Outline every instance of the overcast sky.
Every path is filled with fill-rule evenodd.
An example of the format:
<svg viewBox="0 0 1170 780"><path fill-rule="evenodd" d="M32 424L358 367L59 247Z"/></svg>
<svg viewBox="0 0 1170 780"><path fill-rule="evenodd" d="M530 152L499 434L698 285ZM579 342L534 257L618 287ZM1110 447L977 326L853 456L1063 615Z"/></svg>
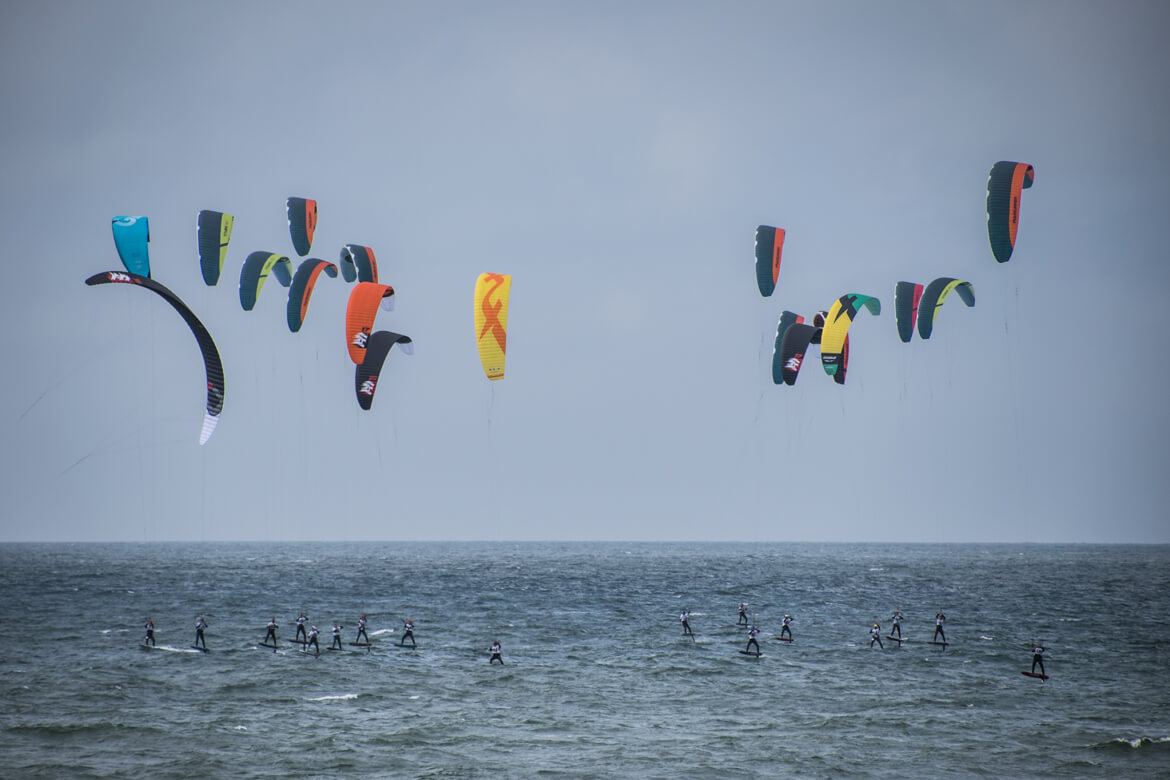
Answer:
<svg viewBox="0 0 1170 780"><path fill-rule="evenodd" d="M239 540L422 539L1170 542L1165 291L1170 280L1165 224L1170 203L1170 7L1161 2L594 2L160 3L7 3L0 38L0 216L9 279L0 311L1 540ZM316 198L320 214L312 256L335 261L343 243L371 245L398 304L376 326L413 336L415 355L391 352L371 412L358 409L343 332L348 283L321 277L301 333L287 331L286 290L270 280L251 313L239 306L238 271L251 250L293 253L284 211L288 195ZM164 301L140 289L82 284L90 274L120 268L109 225L116 214L149 217L153 276L186 300L217 341L226 372L226 404L215 436L198 446L205 394L202 362L188 328ZM847 386L839 387L813 361L793 388L771 384L772 339L782 309L810 315L845 293L877 295L884 310L855 320ZM481 272L513 274L506 378L489 383L475 353L471 293ZM986 236L986 178L996 160L1033 163L1036 184L1024 192L1015 254L1007 265L994 262ZM976 308L949 299L929 341L899 342L892 304L896 281L970 280ZM193 231L200 208L234 213L236 226L220 285L203 284ZM753 241L759 223L788 230L777 293L764 299L755 287Z"/></svg>

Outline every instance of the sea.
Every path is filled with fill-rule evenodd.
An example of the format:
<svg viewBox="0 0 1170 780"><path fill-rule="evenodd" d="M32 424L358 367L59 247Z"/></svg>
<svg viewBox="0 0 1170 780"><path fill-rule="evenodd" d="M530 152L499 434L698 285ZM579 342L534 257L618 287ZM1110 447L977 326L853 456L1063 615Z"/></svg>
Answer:
<svg viewBox="0 0 1170 780"><path fill-rule="evenodd" d="M1170 546L676 543L341 543L1 544L0 775L15 778L128 777L679 778L1170 777ZM321 631L319 656L290 643L300 611ZM758 630L762 655L744 655L748 632L736 622L740 601ZM1036 641L1044 645L1047 680L1025 677ZM887 640L892 610L903 612L904 644ZM371 648L351 646L361 614L367 615ZM271 617L279 624L277 650L260 646ZM414 620L417 648L398 646L406 619ZM199 617L207 621L206 653L192 648ZM155 622L156 648L143 649L145 619ZM792 616L792 643L776 641L785 614ZM947 645L929 645L941 610ZM342 625L343 650L329 650L333 623ZM501 643L503 665L488 663L491 642ZM683 635L679 615L688 610L694 638ZM870 644L870 627L878 622L885 647Z"/></svg>

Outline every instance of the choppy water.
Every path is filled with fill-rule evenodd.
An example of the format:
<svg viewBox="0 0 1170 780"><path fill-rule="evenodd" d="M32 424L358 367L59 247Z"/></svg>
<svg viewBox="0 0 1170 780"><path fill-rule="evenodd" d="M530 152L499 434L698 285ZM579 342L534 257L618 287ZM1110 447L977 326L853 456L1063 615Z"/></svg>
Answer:
<svg viewBox="0 0 1170 780"><path fill-rule="evenodd" d="M0 749L5 777L380 774L395 777L651 777L1154 776L1170 776L1170 547L697 544L188 544L180 545L0 545L0 624L5 650L0 656ZM304 655L287 643L297 611L306 611L328 643L331 622L343 622L348 643L360 612L369 615L375 649ZM898 608L906 615L904 648L869 649L868 627ZM737 602L748 601L766 655L758 660L738 654L747 639L734 622ZM1049 647L1047 683L1023 677L1034 638ZM948 615L946 651L926 644L938 608ZM257 647L273 614L281 625L279 653ZM784 612L793 615L796 641L790 646L772 640ZM415 620L418 651L395 647L405 617ZM197 616L206 616L209 654L190 651ZM139 649L145 616L154 616L159 650ZM486 648L494 638L502 642L506 666L489 666ZM681 636L677 613L689 607L697 641Z"/></svg>

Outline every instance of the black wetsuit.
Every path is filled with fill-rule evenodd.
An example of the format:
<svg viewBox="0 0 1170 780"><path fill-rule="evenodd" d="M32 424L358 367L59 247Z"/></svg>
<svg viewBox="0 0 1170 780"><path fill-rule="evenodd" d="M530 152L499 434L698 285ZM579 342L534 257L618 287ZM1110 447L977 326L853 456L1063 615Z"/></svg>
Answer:
<svg viewBox="0 0 1170 780"><path fill-rule="evenodd" d="M413 636L413 623L409 621L404 624L404 634L400 640L400 644L404 645L407 638L409 638L413 646L417 646L416 642Z"/></svg>
<svg viewBox="0 0 1170 780"><path fill-rule="evenodd" d="M367 643L370 641L366 632L366 622L364 618L359 620L357 635L355 642L361 642L363 637Z"/></svg>
<svg viewBox="0 0 1170 780"><path fill-rule="evenodd" d="M317 653L319 653L318 632L314 629L313 631L307 634L308 639L304 649L307 651L309 647L313 647Z"/></svg>
<svg viewBox="0 0 1170 780"><path fill-rule="evenodd" d="M1037 664L1039 665L1041 674L1046 674L1042 658L1042 653L1044 652L1044 648L1039 646L1034 646L1031 671L1035 673Z"/></svg>
<svg viewBox="0 0 1170 780"><path fill-rule="evenodd" d="M940 611L936 617L936 626L933 641L937 640L941 636L943 642L947 642L943 628L943 623L946 618Z"/></svg>
<svg viewBox="0 0 1170 780"><path fill-rule="evenodd" d="M154 636L154 627L153 623L147 623L145 627L146 631L146 635L143 642L144 644L148 643L154 647L156 644Z"/></svg>
<svg viewBox="0 0 1170 780"><path fill-rule="evenodd" d="M756 638L758 631L754 626L749 629L749 638L745 651L750 653L752 647L754 644L756 651L756 655L760 655L760 650L758 642Z"/></svg>
<svg viewBox="0 0 1170 780"><path fill-rule="evenodd" d="M685 612L680 615L680 620L682 624L683 631L683 635L689 635L693 636L693 632L689 625L688 619L689 615Z"/></svg>
<svg viewBox="0 0 1170 780"><path fill-rule="evenodd" d="M877 625L871 631L871 640L870 647L871 649L875 641L877 642L882 649L884 649L884 645L881 638L880 629Z"/></svg>
<svg viewBox="0 0 1170 780"><path fill-rule="evenodd" d="M203 649L206 649L206 646L204 636L204 629L207 625L204 621L200 620L196 626L196 630L195 647L202 645Z"/></svg>
<svg viewBox="0 0 1170 780"><path fill-rule="evenodd" d="M297 625L296 640L303 640L307 645L308 638L305 626L306 621L303 616L299 616L297 620Z"/></svg>
<svg viewBox="0 0 1170 780"><path fill-rule="evenodd" d="M901 639L902 637L902 633L900 627L901 618L897 613L892 619L891 632L891 636L893 636L894 632L897 632L898 638Z"/></svg>
<svg viewBox="0 0 1170 780"><path fill-rule="evenodd" d="M342 649L341 636L341 631L343 627L335 625L332 632L333 640L331 645L331 649Z"/></svg>
<svg viewBox="0 0 1170 780"><path fill-rule="evenodd" d="M740 605L739 612L737 621L737 625L747 625L749 621L748 621L746 609L746 605Z"/></svg>
<svg viewBox="0 0 1170 780"><path fill-rule="evenodd" d="M489 660L489 665L497 661L502 665L504 664L501 655L502 649L499 643L493 643L490 648L491 656Z"/></svg>
<svg viewBox="0 0 1170 780"><path fill-rule="evenodd" d="M271 637L271 644L275 646L277 644L277 640L275 631L278 626L273 622L269 623L267 629L267 633L263 643L266 645Z"/></svg>

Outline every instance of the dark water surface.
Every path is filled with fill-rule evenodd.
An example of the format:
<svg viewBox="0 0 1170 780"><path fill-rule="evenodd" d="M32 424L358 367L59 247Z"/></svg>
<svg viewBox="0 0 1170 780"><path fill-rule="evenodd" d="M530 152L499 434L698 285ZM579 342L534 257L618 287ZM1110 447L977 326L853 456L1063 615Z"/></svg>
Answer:
<svg viewBox="0 0 1170 780"><path fill-rule="evenodd" d="M0 754L8 777L145 776L161 777L358 774L397 777L901 777L905 776L1170 777L1170 550L1168 546L376 543L367 544L0 545L4 652L0 657ZM305 655L289 644L297 611L306 611L328 647L334 620L351 642L359 613L368 614L374 647ZM898 608L906 615L904 647L869 648L868 628ZM743 657L746 635L734 624L738 601L748 601L765 656ZM1049 647L1047 682L1024 677L1034 639ZM946 649L926 644L939 608L948 616ZM281 624L279 652L257 647L272 616ZM415 620L418 651L395 646L407 616ZM207 655L190 649L199 615L208 620ZM141 650L142 624L153 615L159 650ZM773 641L785 612L794 616L794 644ZM489 666L486 649L494 638L502 642L506 666ZM690 608L696 641L681 636L677 613Z"/></svg>

